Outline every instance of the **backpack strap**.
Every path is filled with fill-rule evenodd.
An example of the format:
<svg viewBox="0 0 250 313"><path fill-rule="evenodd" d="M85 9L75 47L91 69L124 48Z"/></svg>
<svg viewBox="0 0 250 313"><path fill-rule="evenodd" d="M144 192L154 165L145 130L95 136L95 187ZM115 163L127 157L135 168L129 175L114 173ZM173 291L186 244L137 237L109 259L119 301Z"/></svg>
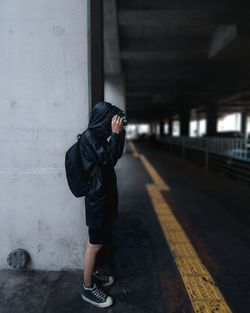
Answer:
<svg viewBox="0 0 250 313"><path fill-rule="evenodd" d="M93 169L90 174L90 177L94 176L95 172L96 173L98 166L97 164ZM78 143L79 142L82 136L86 131L87 129L81 133L80 132L77 136Z"/></svg>

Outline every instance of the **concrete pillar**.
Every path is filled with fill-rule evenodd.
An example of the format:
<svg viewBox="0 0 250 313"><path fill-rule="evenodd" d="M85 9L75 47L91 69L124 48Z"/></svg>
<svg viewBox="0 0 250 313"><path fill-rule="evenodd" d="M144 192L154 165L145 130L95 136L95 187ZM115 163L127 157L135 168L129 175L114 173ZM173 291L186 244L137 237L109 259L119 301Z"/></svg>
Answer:
<svg viewBox="0 0 250 313"><path fill-rule="evenodd" d="M217 131L217 106L214 104L212 104L207 107L206 117L207 123L207 136L215 136Z"/></svg>
<svg viewBox="0 0 250 313"><path fill-rule="evenodd" d="M104 97L105 101L109 102L118 107L126 113L125 91L125 80L123 75L107 75L105 76L104 85ZM128 147L127 145L127 141L125 138L124 150L122 151L126 152Z"/></svg>
<svg viewBox="0 0 250 313"><path fill-rule="evenodd" d="M157 123L153 122L151 123L150 124L150 131L151 135L156 135L156 124Z"/></svg>
<svg viewBox="0 0 250 313"><path fill-rule="evenodd" d="M241 131L246 137L247 127L247 114L245 110L241 112Z"/></svg>
<svg viewBox="0 0 250 313"><path fill-rule="evenodd" d="M168 130L168 135L172 136L172 132L173 128L172 125L173 127L173 119L171 114L168 118L168 126L169 124L168 128L169 132Z"/></svg>
<svg viewBox="0 0 250 313"><path fill-rule="evenodd" d="M200 135L200 128L201 130L200 123L200 116L198 115L196 116L197 130L197 137L201 136Z"/></svg>
<svg viewBox="0 0 250 313"><path fill-rule="evenodd" d="M157 135L157 122L154 122L154 134Z"/></svg>
<svg viewBox="0 0 250 313"><path fill-rule="evenodd" d="M0 42L5 44L1 46L0 69L0 101L1 130L0 141L1 150L0 179L0 224L1 234L0 257L0 268L8 268L6 257L13 249L20 248L26 249L31 255L30 268L47 270L74 269L81 269L84 247L87 237L87 229L85 225L84 198L77 199L71 194L66 181L64 164L65 152L76 140L76 135L87 127L90 104L89 81L88 19L89 1L52 0L1 0Z"/></svg>
<svg viewBox="0 0 250 313"><path fill-rule="evenodd" d="M91 67L91 81L90 85L91 93L91 103L93 107L98 101L103 101L104 97L104 71L103 34L103 1L99 0L89 0L90 12L90 43L89 47L90 55L91 63L90 61Z"/></svg>
<svg viewBox="0 0 250 313"><path fill-rule="evenodd" d="M154 132L154 128L153 123L151 123L149 124L150 128L150 135L153 135Z"/></svg>
<svg viewBox="0 0 250 313"><path fill-rule="evenodd" d="M124 76L122 75L107 75L109 76L105 76L104 85L104 97L105 101L109 102L118 107L122 110L126 112L125 93L125 83Z"/></svg>
<svg viewBox="0 0 250 313"><path fill-rule="evenodd" d="M188 109L183 109L180 113L180 135L183 136L189 136L189 128L190 114L190 110Z"/></svg>
<svg viewBox="0 0 250 313"><path fill-rule="evenodd" d="M159 121L160 127L160 138L163 139L164 137L164 126L165 122L164 119Z"/></svg>

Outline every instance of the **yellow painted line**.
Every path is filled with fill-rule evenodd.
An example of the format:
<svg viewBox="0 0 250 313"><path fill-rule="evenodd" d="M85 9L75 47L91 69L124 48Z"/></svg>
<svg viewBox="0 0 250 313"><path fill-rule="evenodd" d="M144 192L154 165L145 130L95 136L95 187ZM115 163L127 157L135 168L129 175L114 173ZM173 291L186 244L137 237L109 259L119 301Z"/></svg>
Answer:
<svg viewBox="0 0 250 313"><path fill-rule="evenodd" d="M205 266L202 264L198 258L194 259L195 258L176 258L175 262L181 274L183 275L200 276L200 275L205 276L207 275L207 271Z"/></svg>
<svg viewBox="0 0 250 313"><path fill-rule="evenodd" d="M212 277L202 262L181 225L178 221L171 209L171 207L162 194L161 191L165 190L170 190L170 188L161 177L145 156L138 153L134 145L132 144L136 156L139 156L143 164L154 182L153 184L146 184L146 188L150 197L154 209L160 224L167 243L173 256L174 260L183 282L195 312L198 313L210 313L214 312L221 313L232 313L223 296Z"/></svg>
<svg viewBox="0 0 250 313"><path fill-rule="evenodd" d="M186 289L195 312L200 313L216 312L221 313L232 313L219 289L216 285L212 277L199 257L182 227L178 221L174 216L169 205L166 201L161 192L155 184L147 184L146 187L166 240L168 244ZM165 214L159 214L159 212L163 212L165 208ZM218 311L214 309L218 307Z"/></svg>
<svg viewBox="0 0 250 313"><path fill-rule="evenodd" d="M204 301L195 301L194 304L194 311L198 313L214 313L212 312L225 313L232 312L226 304L220 301L217 301L213 300L211 301L207 301L205 304Z"/></svg>
<svg viewBox="0 0 250 313"><path fill-rule="evenodd" d="M131 149L133 153L134 158L135 157L139 157L139 154L133 142L129 141L129 144Z"/></svg>
<svg viewBox="0 0 250 313"><path fill-rule="evenodd" d="M170 189L170 188L166 183L160 176L158 173L148 160L143 154L139 154L133 142L130 141L129 144L133 152L133 156L135 157L139 157L147 170L152 179L159 189L159 190L164 191L169 191Z"/></svg>
<svg viewBox="0 0 250 313"><path fill-rule="evenodd" d="M139 156L146 169L157 187L158 187L159 190L164 191L170 191L170 188L161 177L155 169L148 160L143 154L140 154Z"/></svg>

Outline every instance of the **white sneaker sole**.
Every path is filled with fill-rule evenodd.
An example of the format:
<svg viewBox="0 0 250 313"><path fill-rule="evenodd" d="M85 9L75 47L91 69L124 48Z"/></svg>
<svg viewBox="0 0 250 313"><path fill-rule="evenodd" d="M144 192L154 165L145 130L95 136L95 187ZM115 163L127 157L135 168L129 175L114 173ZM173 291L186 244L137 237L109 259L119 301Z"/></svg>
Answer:
<svg viewBox="0 0 250 313"><path fill-rule="evenodd" d="M84 300L98 307L102 308L106 308L112 305L113 303L113 299L109 296L107 297L106 302L102 303L97 303L87 298L83 295L81 295L83 300Z"/></svg>

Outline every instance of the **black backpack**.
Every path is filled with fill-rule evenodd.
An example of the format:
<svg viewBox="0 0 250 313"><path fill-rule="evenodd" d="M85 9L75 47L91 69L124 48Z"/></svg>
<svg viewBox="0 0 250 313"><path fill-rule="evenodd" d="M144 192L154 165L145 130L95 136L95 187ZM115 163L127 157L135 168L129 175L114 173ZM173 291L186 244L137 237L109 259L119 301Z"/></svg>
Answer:
<svg viewBox="0 0 250 313"><path fill-rule="evenodd" d="M65 157L65 168L67 180L69 187L71 191L74 195L76 197L82 197L86 195L87 195L89 188L90 183L90 179L94 174L97 168L97 166L94 167L90 173L85 170L81 157L80 150L80 139L83 133L77 136L77 142L72 145L66 152Z"/></svg>

